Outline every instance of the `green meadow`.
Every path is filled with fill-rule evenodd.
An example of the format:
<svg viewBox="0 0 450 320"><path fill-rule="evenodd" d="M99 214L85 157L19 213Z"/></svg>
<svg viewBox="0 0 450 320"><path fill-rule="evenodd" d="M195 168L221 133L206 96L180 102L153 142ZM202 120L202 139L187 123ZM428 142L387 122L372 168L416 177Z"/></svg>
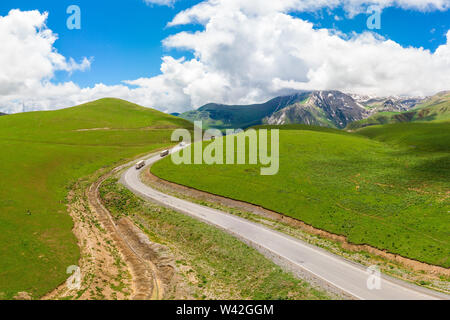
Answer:
<svg viewBox="0 0 450 320"><path fill-rule="evenodd" d="M153 165L151 171L157 176L170 181L219 195L252 203L301 220L318 228L348 237L349 241L356 244L366 244L424 262L450 268L450 198L450 122L437 122L433 123L408 123L366 128L354 133L301 125L282 126L280 132L280 166L278 174L270 176L260 176L260 165L175 165L167 158ZM205 146L212 142L203 142Z"/></svg>
<svg viewBox="0 0 450 320"><path fill-rule="evenodd" d="M71 265L76 265L79 257L79 252L76 239L72 233L73 222L66 209L66 198L72 184L79 179L93 173L101 168L108 167L137 155L170 145L170 136L173 129L181 127L192 128L191 124L184 120L150 109L117 99L102 99L88 104L56 111L22 113L0 117L0 251L0 299L11 299L19 292L27 292L37 299L67 279L66 268Z"/></svg>

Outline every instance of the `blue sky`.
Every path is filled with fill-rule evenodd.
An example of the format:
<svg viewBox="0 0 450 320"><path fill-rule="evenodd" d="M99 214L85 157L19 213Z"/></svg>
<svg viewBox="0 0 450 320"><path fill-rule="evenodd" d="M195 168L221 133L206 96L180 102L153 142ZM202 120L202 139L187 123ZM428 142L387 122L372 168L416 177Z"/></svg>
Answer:
<svg viewBox="0 0 450 320"><path fill-rule="evenodd" d="M60 36L54 47L64 56L73 58L77 61L84 57L94 58L90 71L70 74L61 71L56 73L55 82L72 80L81 86L92 86L100 82L109 85L120 83L121 81L153 76L160 73L161 57L166 54L176 57L186 56L191 57L191 52L164 49L161 41L170 35L180 31L180 27L166 27L167 23L180 11L202 1L186 0L179 0L171 7L145 4L142 0L115 1L93 0L42 0L38 1L20 0L2 0L0 4L0 15L5 16L12 9L47 11L49 15L47 26ZM374 30L387 38L395 41L404 46L423 47L430 50L434 50L446 41L445 34L450 28L450 16L448 12L435 11L426 13L396 8L386 8L382 15L382 30ZM323 9L313 13L293 13L293 15L314 23L317 28L337 29L345 33L355 32L360 33L367 30L366 22L367 14L360 14L352 18L347 18L343 9L331 10ZM82 18L82 30L68 30L66 26L66 8L74 3L81 8ZM202 30L201 26L192 25L181 29L189 31ZM339 21L335 20L335 15L343 19Z"/></svg>
<svg viewBox="0 0 450 320"><path fill-rule="evenodd" d="M0 4L0 38L0 111L12 113L22 110L47 110L70 106L105 97L116 97L167 112L183 112L210 102L233 104L257 103L298 90L340 90L344 92L377 95L425 96L450 89L450 0L390 0L390 6L383 8L380 30L369 30L366 23L369 16L364 9L352 17L349 15L374 2L387 3L387 0L179 0L170 5L147 5L144 0L111 1L99 0L39 0L2 0ZM69 30L66 25L69 16L66 12L69 5L78 5L81 10L81 30ZM169 0L145 0L149 2L173 2ZM338 2L342 5L331 8L330 4ZM47 34L59 36L56 41ZM166 24L174 20L173 27Z"/></svg>
<svg viewBox="0 0 450 320"><path fill-rule="evenodd" d="M383 9L381 17L381 29L373 31L404 46L422 47L433 51L440 45L444 44L446 41L445 35L450 28L450 16L449 12L434 11L430 12L421 12L410 10L406 10L399 8L392 7ZM318 28L336 29L346 33L355 32L360 33L367 30L367 22L368 14L360 14L352 18L347 18L345 12L341 9L330 11L324 9L318 12L297 14L295 15L299 17L315 23ZM336 16L343 20L335 20Z"/></svg>
<svg viewBox="0 0 450 320"><path fill-rule="evenodd" d="M56 81L64 81L71 80L83 86L91 86L100 82L110 85L118 83L123 80L155 75L160 72L161 56L167 52L160 43L164 38L177 31L177 28L166 28L166 24L170 21L177 12L201 1L182 0L173 7L153 5L147 5L141 0L116 1L94 0L69 0L41 0L37 1L21 0L1 0L0 5L0 15L5 16L12 9L47 11L49 15L47 25L53 31L58 34L59 38L55 45L56 50L65 56L72 57L77 61L84 57L94 57L90 72L75 72L71 76L64 72L58 72ZM82 30L67 30L66 21L69 16L66 12L67 7L73 4L80 6L82 17Z"/></svg>

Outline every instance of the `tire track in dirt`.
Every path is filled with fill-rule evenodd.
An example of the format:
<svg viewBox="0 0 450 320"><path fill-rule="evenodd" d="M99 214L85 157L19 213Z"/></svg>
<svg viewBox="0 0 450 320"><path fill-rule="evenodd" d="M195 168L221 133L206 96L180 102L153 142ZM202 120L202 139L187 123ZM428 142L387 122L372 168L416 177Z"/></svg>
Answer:
<svg viewBox="0 0 450 320"><path fill-rule="evenodd" d="M89 184L77 183L68 196L68 210L74 222L73 231L78 240L81 256L78 264L81 269L82 281L81 287L77 289L68 288L66 281L40 299L51 300L68 298L85 300L96 299L162 300L165 296L176 294L174 289L180 280L174 262L174 258L166 246L150 241L148 237L130 218L123 216L115 219L104 206L100 196L99 189L103 182L124 168L132 165L135 161L131 161L116 168L100 177L93 183ZM125 269L129 276L123 273Z"/></svg>
<svg viewBox="0 0 450 320"><path fill-rule="evenodd" d="M91 185L88 192L89 205L97 212L100 221L116 243L125 260L129 267L132 276L133 300L148 300L152 299L157 300L162 299L164 295L164 291L161 278L159 277L159 273L156 267L150 259L155 256L144 253L153 252L148 250L151 243L145 235L127 218L122 218L116 223L108 210L103 205L99 196L99 188L103 182L113 174L114 171L106 175Z"/></svg>

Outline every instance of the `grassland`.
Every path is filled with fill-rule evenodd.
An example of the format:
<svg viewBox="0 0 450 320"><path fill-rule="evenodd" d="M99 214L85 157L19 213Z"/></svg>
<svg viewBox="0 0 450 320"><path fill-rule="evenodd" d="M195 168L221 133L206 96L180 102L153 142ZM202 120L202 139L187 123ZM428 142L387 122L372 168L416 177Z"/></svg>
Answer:
<svg viewBox="0 0 450 320"><path fill-rule="evenodd" d="M103 183L100 189L100 194L108 210L117 218L125 214L135 220L148 235L150 240L170 247L173 254L179 258L176 262L180 269L189 267L189 280L193 297L201 299L322 299L329 298L326 294L311 287L307 283L296 278L283 270L254 249L248 246L234 237L212 226L198 221L193 218L139 199L121 185L117 184L117 180L111 178Z"/></svg>
<svg viewBox="0 0 450 320"><path fill-rule="evenodd" d="M109 167L120 161L169 145L171 131L178 127L192 127L184 120L116 99L103 99L85 105L56 111L44 112L34 112L4 116L0 118L0 161L1 165L0 176L0 299L11 299L19 292L27 292L34 298L38 298L67 279L66 268L77 263L79 255L76 239L71 231L73 223L66 211L66 196L72 184L80 178L90 174L103 167Z"/></svg>
<svg viewBox="0 0 450 320"><path fill-rule="evenodd" d="M318 228L342 235L354 244L366 244L424 262L450 268L450 251L449 238L450 228L449 211L450 141L449 137L450 123L415 123L367 128L352 134L325 129L312 128L307 130L301 127L291 126L280 131L280 172L273 176L260 176L260 165L173 165L169 157L152 166L152 173L163 179L205 191L258 205L301 220Z"/></svg>

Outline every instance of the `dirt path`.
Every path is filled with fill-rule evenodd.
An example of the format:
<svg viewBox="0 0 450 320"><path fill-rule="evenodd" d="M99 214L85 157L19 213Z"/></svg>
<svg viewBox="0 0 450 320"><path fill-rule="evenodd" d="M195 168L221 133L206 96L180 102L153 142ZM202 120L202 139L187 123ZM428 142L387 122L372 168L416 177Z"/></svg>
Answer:
<svg viewBox="0 0 450 320"><path fill-rule="evenodd" d="M174 271L172 260L163 246L151 242L148 238L129 218L123 217L116 221L105 208L100 199L98 189L102 182L113 174L115 170L87 187L79 184L70 192L68 210L74 222L74 227L73 231L78 240L81 255L78 265L81 271L81 286L75 289L71 289L64 283L42 298L46 300L53 299L78 299L87 300L91 299L146 300L152 299L159 300L164 298L166 284L170 284Z"/></svg>
<svg viewBox="0 0 450 320"><path fill-rule="evenodd" d="M108 174L90 186L88 194L89 204L98 215L102 224L112 237L129 267L133 279L132 284L133 291L132 300L163 299L164 292L158 272L151 259L152 255L147 252L153 252L150 246L152 244L145 235L137 228L133 224L128 218L122 218L116 223L108 211L104 207L99 198L98 188L104 180L112 174Z"/></svg>
<svg viewBox="0 0 450 320"><path fill-rule="evenodd" d="M80 249L80 258L77 265L80 269L81 285L71 289L64 283L52 292L43 297L43 299L79 299L83 300L96 299L130 299L133 293L133 281L130 270L111 233L107 231L101 220L99 213L95 211L89 203L87 186L80 181L71 191L68 197L68 210L74 222L73 232L78 240L78 245Z"/></svg>

